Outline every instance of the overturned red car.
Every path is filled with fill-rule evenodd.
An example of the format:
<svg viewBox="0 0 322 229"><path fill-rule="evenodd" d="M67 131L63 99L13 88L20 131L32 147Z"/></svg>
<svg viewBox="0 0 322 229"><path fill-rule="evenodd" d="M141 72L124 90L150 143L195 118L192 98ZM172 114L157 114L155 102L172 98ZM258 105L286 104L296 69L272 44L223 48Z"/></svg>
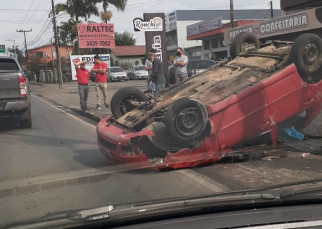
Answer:
<svg viewBox="0 0 322 229"><path fill-rule="evenodd" d="M136 88L129 87L120 89L112 98L111 107L113 116L109 116L101 120L97 127L98 143L101 151L111 163L140 163L159 168L183 168L212 163L219 160L234 148L242 145L246 142L264 135L269 136L273 148L276 144L279 132L285 128L294 126L298 130L304 129L318 114L322 107L322 41L320 37L314 34L304 34L300 36L293 42L274 41L261 45L255 36L249 33L240 33L233 41L230 48L231 61L227 59L213 66L204 72L190 78L182 84L170 86L157 96L148 96Z"/></svg>

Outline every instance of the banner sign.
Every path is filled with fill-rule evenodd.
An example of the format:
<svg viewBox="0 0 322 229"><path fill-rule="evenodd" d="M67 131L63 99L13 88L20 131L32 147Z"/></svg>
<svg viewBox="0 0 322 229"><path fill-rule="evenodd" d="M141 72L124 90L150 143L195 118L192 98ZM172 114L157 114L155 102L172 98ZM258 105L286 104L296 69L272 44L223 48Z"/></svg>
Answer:
<svg viewBox="0 0 322 229"><path fill-rule="evenodd" d="M138 32L139 31L163 31L164 25L163 20L164 22L164 17L163 19L159 17L154 17L147 21L145 21L141 18L136 18L133 20L134 30L134 31Z"/></svg>
<svg viewBox="0 0 322 229"><path fill-rule="evenodd" d="M76 76L76 72L74 64L79 62L82 61L86 61L86 65L85 66L87 70L91 71L94 65L94 54L90 55L72 55L70 56L71 64L72 76L72 80L77 80ZM99 56L102 62L106 63L109 68L110 66L110 54L99 54Z"/></svg>
<svg viewBox="0 0 322 229"><path fill-rule="evenodd" d="M214 30L222 27L222 16L212 19L203 21L195 24L189 25L187 27L187 36L195 35L198 34L212 30Z"/></svg>
<svg viewBox="0 0 322 229"><path fill-rule="evenodd" d="M162 25L161 26L162 30L151 31L151 30L145 32L146 48L147 52L149 52L152 48L157 50L156 57L160 59L162 61L165 74L169 73L168 72L168 62L167 47L166 40L165 21L165 17L164 13L144 13L144 21L152 21L158 18L158 22L159 24L161 18Z"/></svg>
<svg viewBox="0 0 322 229"><path fill-rule="evenodd" d="M115 48L114 28L114 24L110 23L93 23L85 24L79 23L77 24L78 32L79 48Z"/></svg>

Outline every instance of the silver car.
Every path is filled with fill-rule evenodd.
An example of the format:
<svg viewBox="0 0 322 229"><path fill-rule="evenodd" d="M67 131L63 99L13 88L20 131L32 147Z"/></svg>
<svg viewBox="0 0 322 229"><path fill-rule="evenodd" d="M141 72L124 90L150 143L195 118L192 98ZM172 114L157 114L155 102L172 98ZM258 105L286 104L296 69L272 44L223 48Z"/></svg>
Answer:
<svg viewBox="0 0 322 229"><path fill-rule="evenodd" d="M119 67L112 67L108 69L109 80L112 82L117 81L123 81L121 80L127 81L128 79L128 78L127 74L123 68Z"/></svg>
<svg viewBox="0 0 322 229"><path fill-rule="evenodd" d="M132 69L133 74L133 78L134 80L139 79L147 79L148 77L148 71L145 70L145 66L143 65L139 65L141 66L134 66Z"/></svg>

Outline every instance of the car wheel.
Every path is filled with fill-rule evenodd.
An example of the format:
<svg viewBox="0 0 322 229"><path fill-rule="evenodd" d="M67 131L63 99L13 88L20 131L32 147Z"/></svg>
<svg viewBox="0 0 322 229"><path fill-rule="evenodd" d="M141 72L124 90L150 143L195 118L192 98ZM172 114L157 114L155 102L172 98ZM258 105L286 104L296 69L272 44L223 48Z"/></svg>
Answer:
<svg viewBox="0 0 322 229"><path fill-rule="evenodd" d="M27 109L27 111L25 111L27 115L25 115L27 116L23 118L25 119L21 119L20 122L20 127L23 128L31 128L32 126L32 121L31 110L31 106L29 105Z"/></svg>
<svg viewBox="0 0 322 229"><path fill-rule="evenodd" d="M258 39L254 34L246 32L240 32L232 41L230 47L230 57L233 59L237 57L245 48L245 45L250 44L254 44L256 49L259 49L260 47L260 43Z"/></svg>
<svg viewBox="0 0 322 229"><path fill-rule="evenodd" d="M308 33L300 36L295 40L292 46L290 56L290 61L295 64L299 73L303 80L307 80L310 75L315 81L321 81L322 65L322 40L317 34ZM320 74L315 74L318 72Z"/></svg>
<svg viewBox="0 0 322 229"><path fill-rule="evenodd" d="M137 107L133 105L129 102L132 100L140 102L144 102L148 100L147 96L140 90L136 88L132 87L124 87L117 91L113 96L111 100L111 111L114 117L117 119L121 117L128 112L136 108Z"/></svg>
<svg viewBox="0 0 322 229"><path fill-rule="evenodd" d="M165 123L170 133L177 139L181 141L196 141L205 138L208 133L208 127L207 129L208 119L208 114L205 106L198 101L187 97L179 99L175 101L169 106L165 116Z"/></svg>

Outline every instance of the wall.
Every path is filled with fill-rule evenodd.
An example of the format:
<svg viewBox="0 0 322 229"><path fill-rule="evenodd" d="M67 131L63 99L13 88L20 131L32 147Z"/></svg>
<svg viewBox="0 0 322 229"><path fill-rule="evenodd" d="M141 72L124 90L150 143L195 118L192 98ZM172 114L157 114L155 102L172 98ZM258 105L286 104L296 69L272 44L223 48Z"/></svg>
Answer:
<svg viewBox="0 0 322 229"><path fill-rule="evenodd" d="M187 41L187 26L193 24L200 22L202 21L177 21L177 32L178 42L178 46L183 48L183 49L196 46L200 46L201 45L201 41L199 40Z"/></svg>
<svg viewBox="0 0 322 229"><path fill-rule="evenodd" d="M129 64L133 66L138 65L143 65L142 62L142 58L143 60L144 56L132 56L116 57L112 52L111 54L111 58L112 58L114 62L114 66L120 66L120 64L125 62L127 63L131 63ZM136 61L138 61L138 64L136 64ZM117 60L118 64L116 62Z"/></svg>

